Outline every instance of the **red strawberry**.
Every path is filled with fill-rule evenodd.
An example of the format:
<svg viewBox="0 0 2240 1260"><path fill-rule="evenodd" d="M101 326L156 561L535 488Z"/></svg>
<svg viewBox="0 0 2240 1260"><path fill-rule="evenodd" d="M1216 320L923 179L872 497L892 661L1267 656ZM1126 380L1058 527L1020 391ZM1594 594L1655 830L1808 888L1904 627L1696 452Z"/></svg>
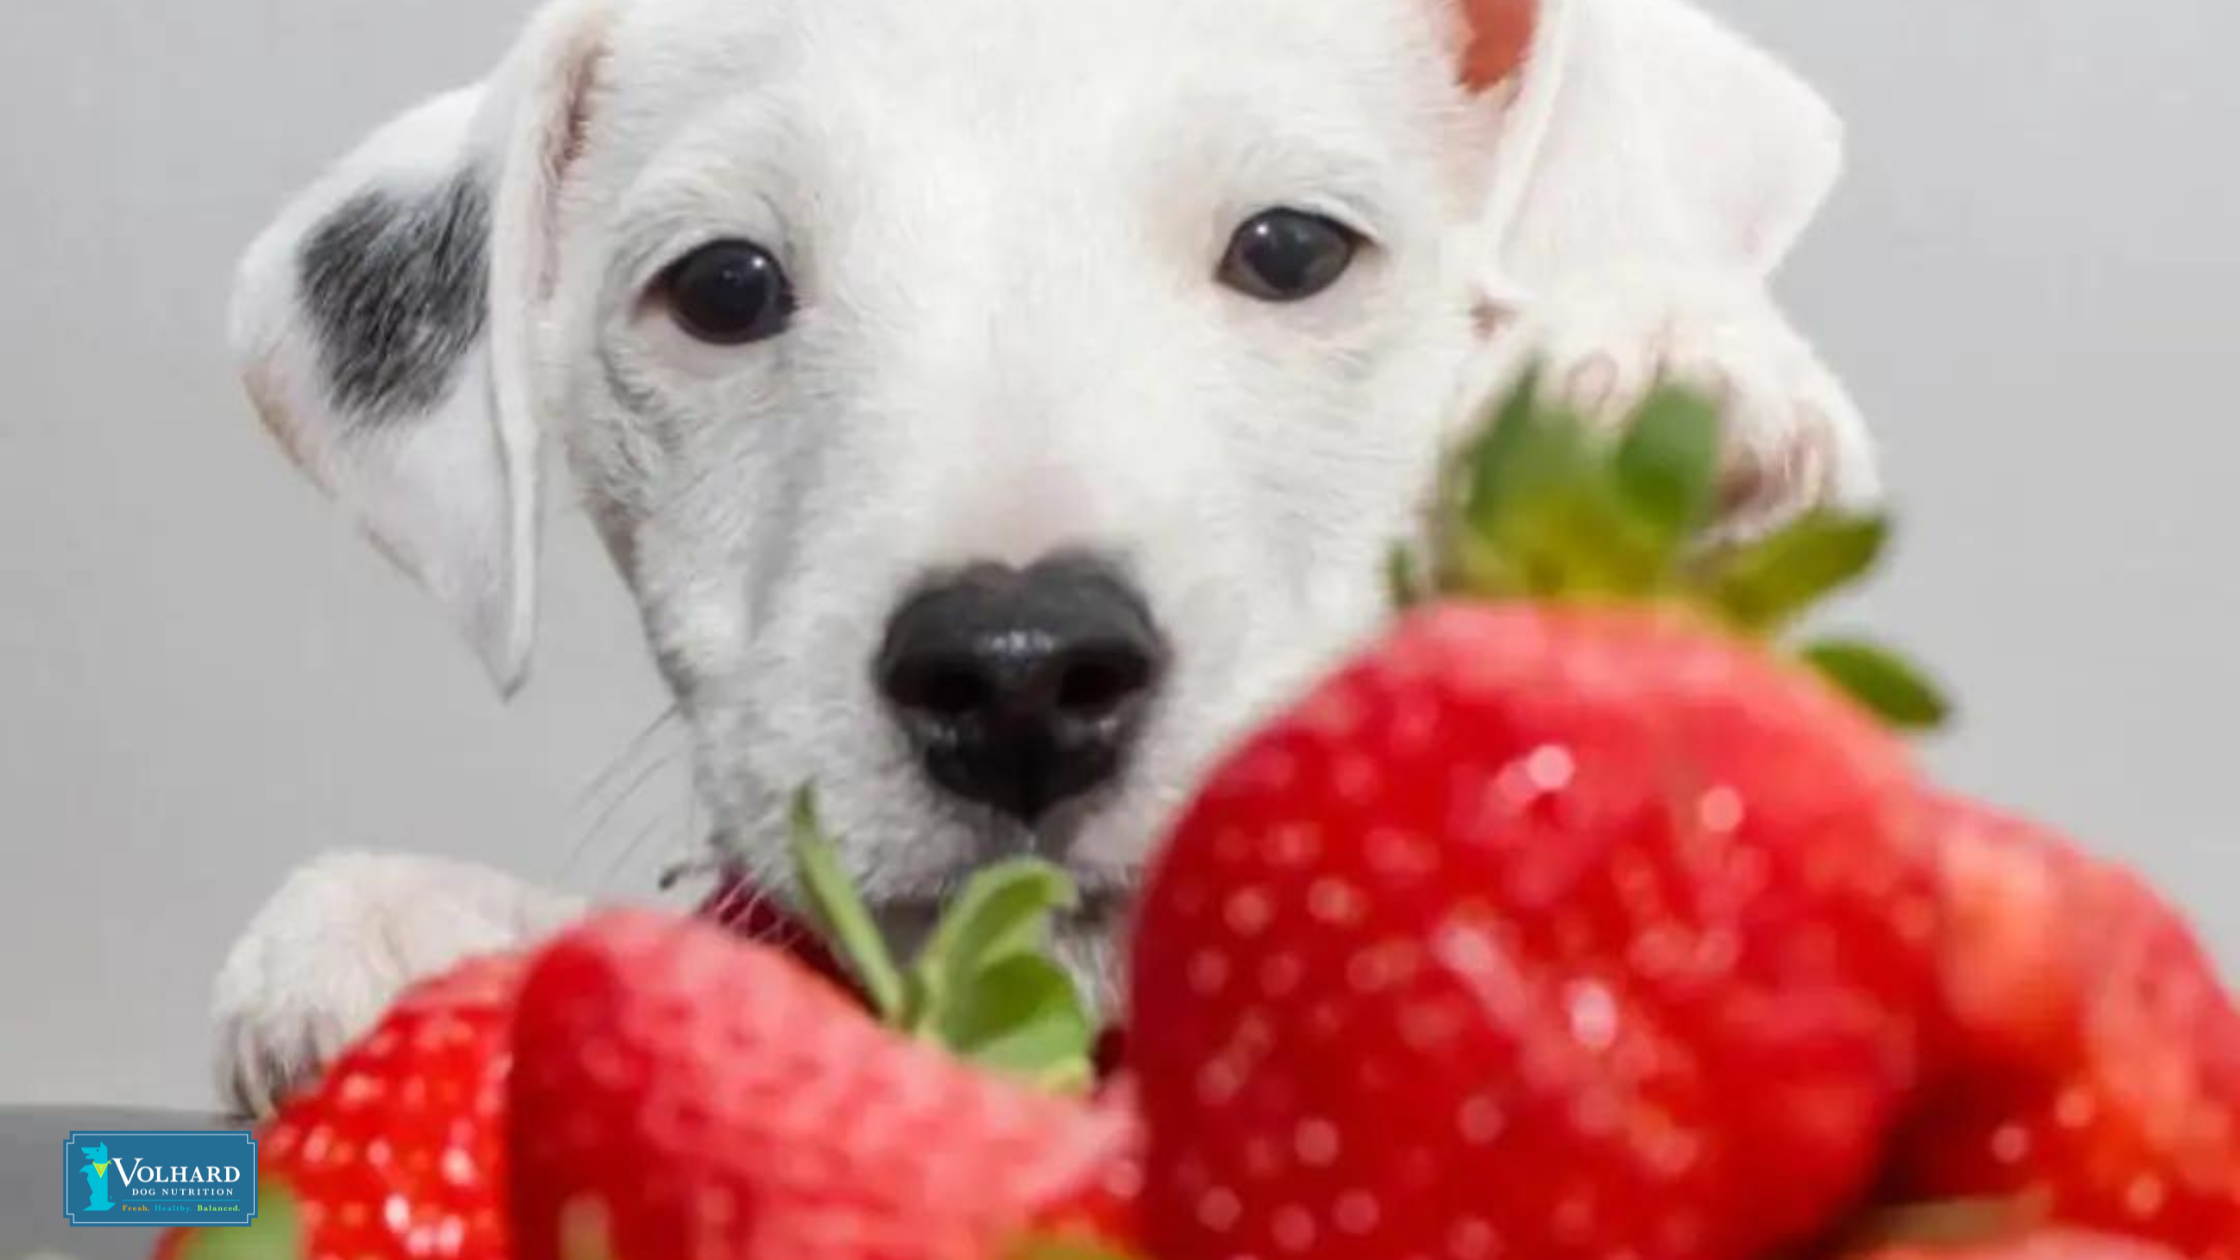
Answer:
<svg viewBox="0 0 2240 1260"><path fill-rule="evenodd" d="M1218 776L1182 826L1147 891L1136 945L1131 1046L1151 1129L1147 1244L1166 1260L1310 1253L1322 1258L1439 1255L1749 1257L1816 1232L1865 1187L1893 1104L1912 1080L1934 908L1905 836L1910 771L1893 743L1814 680L1684 622L1652 614L1452 606L1420 615L1256 740Z"/></svg>
<svg viewBox="0 0 2240 1260"><path fill-rule="evenodd" d="M521 1260L552 1260L565 1254L565 1222L602 1221L611 1255L696 1257L700 1260L978 1260L1032 1231L1114 1221L1125 1199L1105 1190L1107 1176L1127 1176L1131 1125L1123 1114L982 1075L929 1045L904 1041L872 1021L842 993L775 951L741 944L707 928L639 914L616 914L573 932L545 952L527 983L517 1033L512 1126L515 1224Z"/></svg>
<svg viewBox="0 0 2240 1260"><path fill-rule="evenodd" d="M1161 1259L1475 1257L1749 1260L1822 1233L1869 1187L1896 1104L1915 1081L1935 916L1927 870L1912 841L1913 775L1901 746L1822 682L1687 610L1555 601L1443 605L1418 613L1266 730L1216 773L1153 870L1135 936L1129 1052L1149 1127L1144 1245ZM1481 573L1619 576L1622 553L1567 554L1569 532L1532 530L1480 494L1455 563ZM1495 438L1542 461L1553 481L1480 466L1507 503L1588 523L1608 501L1604 466L1548 429ZM1709 499L1717 458L1698 415L1664 398L1624 448L1636 460L1652 445L1688 451L1679 523ZM1820 543L1858 538L1819 521L1767 545L1825 559Z"/></svg>
<svg viewBox="0 0 2240 1260"><path fill-rule="evenodd" d="M261 1187L289 1200L302 1238L294 1253L306 1260L502 1260L510 1254L502 1201L506 1167L501 1111L511 1059L508 1047L514 999L526 971L525 959L502 957L471 962L404 995L377 1028L329 1067L321 1087L290 1102L258 1136ZM200 1238L231 1231L175 1230L160 1241L157 1256L185 1255Z"/></svg>
<svg viewBox="0 0 2240 1260"><path fill-rule="evenodd" d="M1897 1192L1918 1197L2029 1195L2058 1221L2155 1239L2199 1260L2240 1258L2240 1015L2213 965L2178 915L2132 874L2094 860L2048 829L1963 802L1943 801L1933 819L1950 928L1941 975L1950 1011L1948 1070L1922 1103L1894 1168Z"/></svg>

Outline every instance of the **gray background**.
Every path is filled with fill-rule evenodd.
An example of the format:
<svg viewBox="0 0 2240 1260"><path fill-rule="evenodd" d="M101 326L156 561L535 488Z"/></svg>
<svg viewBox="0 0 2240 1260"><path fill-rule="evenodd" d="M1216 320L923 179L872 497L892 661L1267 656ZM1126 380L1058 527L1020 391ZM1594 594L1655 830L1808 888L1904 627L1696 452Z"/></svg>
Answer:
<svg viewBox="0 0 2240 1260"><path fill-rule="evenodd" d="M497 705L435 611L341 526L261 436L221 361L221 308L231 259L283 197L374 124L424 93L474 78L498 55L520 12L515 0L72 0L9 4L0 22L0 346L7 347L0 424L0 1052L0 1102L201 1103L207 982L228 939L289 866L341 845L449 851L593 889L635 890L684 843L689 820L673 737L632 744L663 707L626 603L573 515L557 530L537 682L513 708ZM1720 5L1822 83L1853 122L1853 173L1784 283L1808 327L1847 371L1884 438L1909 517L1902 560L1861 609L1963 683L1969 722L1933 756L1963 787L2026 804L2152 870L2188 900L2227 959L2240 959L2240 853L2234 847L2237 568L2240 417L2228 368L2240 351L2240 79L2229 73L2240 9L2222 0L2041 0L1970 4L1730 0Z"/></svg>

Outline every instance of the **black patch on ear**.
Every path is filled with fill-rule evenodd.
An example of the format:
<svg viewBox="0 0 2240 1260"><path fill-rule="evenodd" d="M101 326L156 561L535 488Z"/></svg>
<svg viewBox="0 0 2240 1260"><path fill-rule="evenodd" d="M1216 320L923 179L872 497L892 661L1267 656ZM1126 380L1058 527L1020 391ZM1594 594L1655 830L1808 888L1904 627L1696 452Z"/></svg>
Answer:
<svg viewBox="0 0 2240 1260"><path fill-rule="evenodd" d="M356 422L376 426L426 412L441 403L451 389L460 364L483 334L487 318L487 270L491 225L490 194L478 172L468 170L418 198L378 189L359 194L334 211L304 242L299 258L303 297L320 343L321 364L332 400Z"/></svg>

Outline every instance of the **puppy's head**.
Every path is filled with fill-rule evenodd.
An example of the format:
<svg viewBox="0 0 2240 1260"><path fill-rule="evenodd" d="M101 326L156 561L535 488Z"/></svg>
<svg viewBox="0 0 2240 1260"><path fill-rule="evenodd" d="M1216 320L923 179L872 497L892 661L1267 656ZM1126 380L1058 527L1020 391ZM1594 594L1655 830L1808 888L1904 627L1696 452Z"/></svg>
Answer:
<svg viewBox="0 0 2240 1260"><path fill-rule="evenodd" d="M1680 118L1624 81L1608 9L1665 0L1188 0L556 0L486 84L430 103L380 132L284 214L245 264L235 330L262 413L291 453L458 615L504 685L521 679L531 638L540 438L553 437L643 611L649 639L688 720L719 843L755 863L793 791L812 782L875 901L906 922L990 856L1032 850L1069 863L1091 894L1085 940L1117 903L1161 826L1226 738L1380 615L1380 558L1403 537L1486 338L1485 295L1546 258L1643 247L1740 252L1818 191L1773 185L1751 169L1631 170L1619 160L1627 120ZM1675 211L1746 202L1760 222Z"/></svg>

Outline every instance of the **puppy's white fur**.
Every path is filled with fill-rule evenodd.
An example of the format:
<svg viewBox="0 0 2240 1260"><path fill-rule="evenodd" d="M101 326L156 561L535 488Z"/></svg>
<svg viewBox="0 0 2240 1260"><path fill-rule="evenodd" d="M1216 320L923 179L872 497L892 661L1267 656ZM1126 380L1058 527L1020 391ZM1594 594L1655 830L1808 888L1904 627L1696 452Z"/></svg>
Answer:
<svg viewBox="0 0 2240 1260"><path fill-rule="evenodd" d="M389 1004L404 986L468 956L492 952L556 929L583 911L581 899L534 888L497 872L438 858L336 852L295 871L244 935L220 976L216 991L224 1091L233 1103L254 1113L268 1110L309 1065L328 1061Z"/></svg>
<svg viewBox="0 0 2240 1260"><path fill-rule="evenodd" d="M553 0L486 84L433 101L383 130L286 211L244 263L234 334L265 419L309 472L453 611L503 687L523 677L533 632L540 443L554 438L643 612L649 640L687 720L718 847L767 875L771 827L793 789L812 780L871 897L906 920L992 852L1031 843L1059 853L1094 893L1123 894L1156 835L1210 760L1257 712L1358 640L1380 615L1380 558L1408 532L1442 445L1532 355L1583 402L1617 404L1665 371L1711 383L1728 397L1737 529L1876 493L1873 451L1845 391L1770 298L1765 283L1836 177L1839 131L1825 104L1775 62L1680 0L1542 0L1530 54L1508 82L1457 84L1459 40L1488 0L1219 0ZM951 806L922 782L872 694L869 666L890 609L926 574L977 560L1027 562L1069 548L1110 556L1139 587L1176 649L1160 707L1122 784L1031 838ZM513 943L567 919L575 903L449 864L394 858L328 861L292 879L252 926L219 981L222 1081L242 1106L267 1107L405 984L465 952ZM390 320L383 367L441 389L379 396L340 388L334 337L306 295L305 250L352 210L423 207L449 187L485 198L487 235L384 238L388 261L431 261L425 327ZM742 235L769 247L795 277L803 308L785 337L733 350L693 342L647 296L654 277L691 246ZM1230 232L1275 205L1344 219L1372 243L1332 290L1297 306L1255 304L1212 279ZM442 266L468 266L485 304L453 362L414 362L444 329ZM1074 948L1095 955L1101 921L1076 925Z"/></svg>

